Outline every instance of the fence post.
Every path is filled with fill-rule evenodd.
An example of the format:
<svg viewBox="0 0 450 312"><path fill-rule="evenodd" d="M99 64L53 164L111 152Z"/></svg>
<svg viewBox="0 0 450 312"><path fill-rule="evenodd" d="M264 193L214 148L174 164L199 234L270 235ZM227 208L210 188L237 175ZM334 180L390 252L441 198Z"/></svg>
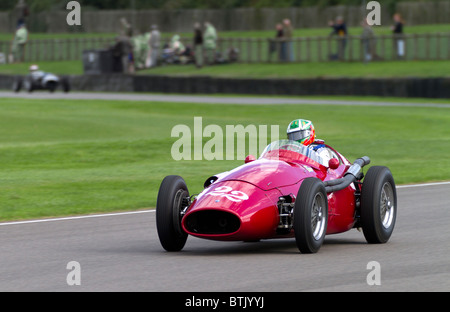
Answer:
<svg viewBox="0 0 450 312"><path fill-rule="evenodd" d="M311 43L311 38L309 37L307 37L306 42L306 52L307 56L306 58L308 62L311 62L311 53L310 49Z"/></svg>
<svg viewBox="0 0 450 312"><path fill-rule="evenodd" d="M317 51L318 57L317 61L320 62L322 61L322 56L321 41L320 37L314 37L314 38L317 43Z"/></svg>
<svg viewBox="0 0 450 312"><path fill-rule="evenodd" d="M348 61L351 62L353 61L353 36L349 35L346 37L348 38L348 42L347 45L349 46L349 50ZM344 57L345 59L345 54Z"/></svg>
<svg viewBox="0 0 450 312"><path fill-rule="evenodd" d="M327 55L328 53L327 57L327 60L329 60L332 54L332 40L331 36L328 36L327 38L328 48Z"/></svg>
<svg viewBox="0 0 450 312"><path fill-rule="evenodd" d="M450 35L449 33L446 37L445 34L443 34L444 40L444 45L447 38L447 42L446 46L447 50L447 55L444 54L444 59L450 59Z"/></svg>
<svg viewBox="0 0 450 312"><path fill-rule="evenodd" d="M417 60L418 52L418 47L419 49L418 42L418 38L417 34L414 34L413 37L412 41L413 43L414 49L413 60Z"/></svg>
<svg viewBox="0 0 450 312"><path fill-rule="evenodd" d="M441 48L440 44L441 38L440 33L436 33L436 60L440 60L441 58L441 50L440 52Z"/></svg>
<svg viewBox="0 0 450 312"><path fill-rule="evenodd" d="M261 54L262 46L261 41L262 43L262 38L257 38L257 44L256 42L257 48L257 62L260 63L261 63Z"/></svg>

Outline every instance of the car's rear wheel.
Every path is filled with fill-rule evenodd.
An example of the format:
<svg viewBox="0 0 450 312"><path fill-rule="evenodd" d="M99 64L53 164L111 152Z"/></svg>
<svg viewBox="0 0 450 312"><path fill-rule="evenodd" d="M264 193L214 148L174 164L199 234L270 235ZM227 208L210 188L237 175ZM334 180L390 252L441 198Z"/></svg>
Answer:
<svg viewBox="0 0 450 312"><path fill-rule="evenodd" d="M22 83L22 78L18 77L20 78L16 78L13 83L13 87L12 88L14 92L19 92L21 90L23 82Z"/></svg>
<svg viewBox="0 0 450 312"><path fill-rule="evenodd" d="M364 179L361 192L361 225L365 238L368 243L386 243L392 234L395 224L397 212L397 199L395 183L392 175L390 171L387 167L377 166L372 166L368 171Z"/></svg>
<svg viewBox="0 0 450 312"><path fill-rule="evenodd" d="M32 81L31 78L27 78L23 81L23 85L26 91L30 93L34 91L34 86Z"/></svg>
<svg viewBox="0 0 450 312"><path fill-rule="evenodd" d="M321 180L316 178L306 178L301 185L295 202L293 227L297 245L301 253L316 253L322 246L326 233L328 218L328 202L325 188Z"/></svg>
<svg viewBox="0 0 450 312"><path fill-rule="evenodd" d="M168 176L162 181L157 198L156 211L156 222L157 230L160 242L164 249L168 251L180 251L185 245L187 238L187 233L183 231L181 224L182 212L186 204L186 199L190 196L185 182L182 177L171 175L173 176Z"/></svg>
<svg viewBox="0 0 450 312"><path fill-rule="evenodd" d="M49 91L49 92L53 93L56 89L58 85L59 84L55 81L49 81L46 86Z"/></svg>
<svg viewBox="0 0 450 312"><path fill-rule="evenodd" d="M63 92L68 93L70 90L71 89L69 79L67 77L63 77L61 80L61 81Z"/></svg>

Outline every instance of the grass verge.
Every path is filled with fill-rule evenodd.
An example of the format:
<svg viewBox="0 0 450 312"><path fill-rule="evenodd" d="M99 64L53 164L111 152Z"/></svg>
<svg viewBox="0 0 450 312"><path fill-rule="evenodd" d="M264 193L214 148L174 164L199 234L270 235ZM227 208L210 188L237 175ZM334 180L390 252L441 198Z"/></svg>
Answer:
<svg viewBox="0 0 450 312"><path fill-rule="evenodd" d="M404 62L398 61L396 62L381 62L365 64L354 62L349 63L331 62L322 62L283 64L278 63L250 64L240 63L208 66L198 69L193 65L169 65L138 71L138 75L196 76L208 76L228 78L330 78L351 77L372 78L401 77L450 77L450 61L410 61ZM42 70L60 75L79 75L83 74L83 66L81 61L50 61L46 62L37 62ZM0 65L0 74L19 75L24 75L28 73L29 66L35 62L26 62L19 64L6 64Z"/></svg>

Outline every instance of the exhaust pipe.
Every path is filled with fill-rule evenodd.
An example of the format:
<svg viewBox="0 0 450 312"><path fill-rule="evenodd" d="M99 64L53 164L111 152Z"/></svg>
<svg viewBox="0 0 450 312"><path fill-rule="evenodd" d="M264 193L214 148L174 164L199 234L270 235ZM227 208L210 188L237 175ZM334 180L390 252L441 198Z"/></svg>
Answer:
<svg viewBox="0 0 450 312"><path fill-rule="evenodd" d="M363 178L362 168L370 163L370 159L367 155L362 157L357 159L349 168L345 174L343 178L338 179L324 182L326 193L330 193L344 189L354 182Z"/></svg>

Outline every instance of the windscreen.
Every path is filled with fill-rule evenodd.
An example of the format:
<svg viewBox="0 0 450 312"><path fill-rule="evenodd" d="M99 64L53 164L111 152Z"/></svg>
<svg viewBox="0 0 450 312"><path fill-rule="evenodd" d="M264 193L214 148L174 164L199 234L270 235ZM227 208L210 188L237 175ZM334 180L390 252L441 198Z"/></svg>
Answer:
<svg viewBox="0 0 450 312"><path fill-rule="evenodd" d="M264 159L266 154L272 151L281 150L288 150L305 156L322 165L327 166L322 158L315 151L300 143L296 141L288 140L278 140L280 141L275 141L268 145L264 150L260 157Z"/></svg>

